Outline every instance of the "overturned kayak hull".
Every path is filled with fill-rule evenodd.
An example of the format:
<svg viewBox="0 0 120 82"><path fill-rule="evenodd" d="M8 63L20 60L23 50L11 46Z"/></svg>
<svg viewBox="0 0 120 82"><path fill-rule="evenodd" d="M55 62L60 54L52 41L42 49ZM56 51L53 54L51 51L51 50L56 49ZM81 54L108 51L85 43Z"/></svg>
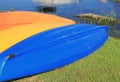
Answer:
<svg viewBox="0 0 120 82"><path fill-rule="evenodd" d="M0 67L0 81L10 80L12 79L19 78L35 74L47 71L52 70L71 63L88 55L93 52L101 46L106 40L108 36L107 33L107 27L103 26L99 26L83 24L72 24L74 25L69 25L57 28L52 29L38 33L32 36L27 38L11 47L7 49L3 52L0 55L0 60L4 60L0 62L1 69Z"/></svg>

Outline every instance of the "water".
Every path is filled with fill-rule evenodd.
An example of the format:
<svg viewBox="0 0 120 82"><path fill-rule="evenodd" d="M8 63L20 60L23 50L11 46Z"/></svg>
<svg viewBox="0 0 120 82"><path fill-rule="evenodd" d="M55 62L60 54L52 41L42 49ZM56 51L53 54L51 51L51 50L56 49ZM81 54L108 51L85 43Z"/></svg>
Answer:
<svg viewBox="0 0 120 82"><path fill-rule="evenodd" d="M79 14L88 13L92 13L100 15L102 15L106 16L111 15L112 12L114 12L116 16L117 19L120 19L120 2L118 3L119 2L114 2L111 0L0 0L0 10L9 10L13 9L19 11L31 11L38 12L40 8L41 9L43 5L47 5L56 7L56 12L53 13L53 14L74 20L77 22L79 20L75 18L72 16ZM116 37L120 37L120 24L117 24L113 29L112 27L111 35Z"/></svg>

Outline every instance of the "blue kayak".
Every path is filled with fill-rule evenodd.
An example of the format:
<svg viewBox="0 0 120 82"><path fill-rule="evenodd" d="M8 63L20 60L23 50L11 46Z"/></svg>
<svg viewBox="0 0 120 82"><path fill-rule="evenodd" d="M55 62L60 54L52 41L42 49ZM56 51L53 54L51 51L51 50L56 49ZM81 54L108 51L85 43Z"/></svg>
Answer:
<svg viewBox="0 0 120 82"><path fill-rule="evenodd" d="M55 69L60 67L71 63L77 60L81 59L86 56L93 52L101 46L102 46L108 37L107 31L107 27L105 26L100 26L85 24L71 24L73 25L69 25L56 28L48 30L41 32L23 40L9 48L1 53L0 54L0 81L5 81L15 79L40 73Z"/></svg>

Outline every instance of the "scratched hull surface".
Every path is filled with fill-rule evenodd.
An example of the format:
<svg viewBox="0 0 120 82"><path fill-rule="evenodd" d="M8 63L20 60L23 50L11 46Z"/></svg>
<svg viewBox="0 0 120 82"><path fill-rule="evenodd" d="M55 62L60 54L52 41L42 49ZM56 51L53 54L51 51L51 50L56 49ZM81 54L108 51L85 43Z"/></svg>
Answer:
<svg viewBox="0 0 120 82"><path fill-rule="evenodd" d="M70 25L62 27L56 28L49 30L41 32L30 37L20 42L1 53L0 58L2 60L7 59L1 63L0 61L0 63L2 67L0 73L0 79L1 81L14 79L17 78L23 77L39 73L54 69L71 63L88 55L100 47L106 40L108 36L107 35L107 27L103 26L99 26L83 24L73 24L75 25ZM6 59L9 56L7 55L12 55L10 54L14 54L14 56L10 58ZM10 71L14 69L16 70L12 71Z"/></svg>

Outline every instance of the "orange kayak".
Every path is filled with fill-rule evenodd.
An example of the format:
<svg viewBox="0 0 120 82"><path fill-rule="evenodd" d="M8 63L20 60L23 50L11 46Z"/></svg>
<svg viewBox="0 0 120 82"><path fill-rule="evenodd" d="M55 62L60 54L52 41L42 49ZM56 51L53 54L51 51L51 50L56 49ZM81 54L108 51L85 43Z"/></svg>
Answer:
<svg viewBox="0 0 120 82"><path fill-rule="evenodd" d="M64 18L53 15L40 13L34 12L19 11L14 11L16 12L1 12L0 15L0 30L1 30L12 27L17 26L28 24L31 24L37 22L44 23L48 24L47 23L51 22L55 22L68 23L74 23L74 21Z"/></svg>

